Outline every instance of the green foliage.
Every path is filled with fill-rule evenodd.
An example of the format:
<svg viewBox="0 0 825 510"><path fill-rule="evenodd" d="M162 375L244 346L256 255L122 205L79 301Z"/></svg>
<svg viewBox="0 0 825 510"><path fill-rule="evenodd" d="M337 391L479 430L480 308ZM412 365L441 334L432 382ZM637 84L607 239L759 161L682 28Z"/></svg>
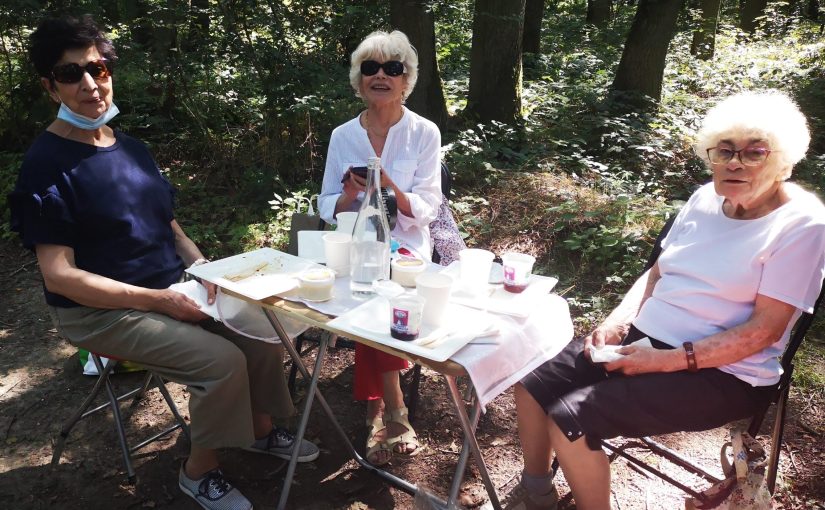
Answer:
<svg viewBox="0 0 825 510"><path fill-rule="evenodd" d="M0 203L5 204L5 198L12 190L16 182L22 160L22 154L6 153L0 153L0 195L4 200ZM8 207L0 207L0 240L9 240L16 237L16 233L11 232L9 223L10 213Z"/></svg>

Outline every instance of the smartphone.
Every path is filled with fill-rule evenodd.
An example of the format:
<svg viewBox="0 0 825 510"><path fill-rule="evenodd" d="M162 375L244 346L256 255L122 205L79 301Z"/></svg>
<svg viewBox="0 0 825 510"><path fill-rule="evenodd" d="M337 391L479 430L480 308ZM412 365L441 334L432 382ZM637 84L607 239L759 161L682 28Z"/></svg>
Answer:
<svg viewBox="0 0 825 510"><path fill-rule="evenodd" d="M368 168L365 166L361 166L357 167L353 167L350 169L351 173L352 173L361 178L366 178L367 176Z"/></svg>

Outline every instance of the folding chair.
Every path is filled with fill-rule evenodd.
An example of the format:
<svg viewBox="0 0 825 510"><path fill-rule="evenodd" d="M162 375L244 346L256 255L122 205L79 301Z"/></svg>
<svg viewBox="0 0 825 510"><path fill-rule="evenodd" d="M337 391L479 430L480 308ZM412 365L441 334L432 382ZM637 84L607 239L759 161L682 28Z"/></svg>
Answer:
<svg viewBox="0 0 825 510"><path fill-rule="evenodd" d="M98 371L98 378L91 392L76 411L64 424L55 445L51 462L52 467L58 465L68 436L70 432L77 422L108 407L112 408L115 431L118 437L127 474L129 483L134 484L136 480L135 472L131 460L131 454L138 450L178 429L182 429L187 438L191 440L188 426L179 412L166 387L162 377L151 371L147 370L141 386L117 397L111 380L111 376L117 361L111 360L104 367L101 359L98 354L90 352L91 357ZM176 420L176 424L152 436L132 447L128 445L119 404L120 401L133 397L132 406L139 402L151 385L157 387ZM88 410L104 387L107 395L107 402Z"/></svg>
<svg viewBox="0 0 825 510"><path fill-rule="evenodd" d="M770 400L752 417L747 430L752 437L757 437L770 405L776 404L776 411L771 433L771 442L766 475L767 486L770 493L774 493L786 415L786 408L794 368L793 359L813 321L814 316L819 309L825 293L825 282L817 300L812 313L803 313L798 319L781 360L783 373ZM602 441L602 447L612 452L611 461L619 456L641 469L660 478L702 502L707 502L708 498L700 491L688 486L626 451L630 443L619 446L607 441ZM722 480L702 467L675 451L649 437L643 437L637 439L652 452L693 474L706 480L712 484L720 483ZM670 229L675 218L675 214L665 225L659 234L647 263L645 270L651 268L661 252L661 241ZM554 460L554 471L558 464Z"/></svg>

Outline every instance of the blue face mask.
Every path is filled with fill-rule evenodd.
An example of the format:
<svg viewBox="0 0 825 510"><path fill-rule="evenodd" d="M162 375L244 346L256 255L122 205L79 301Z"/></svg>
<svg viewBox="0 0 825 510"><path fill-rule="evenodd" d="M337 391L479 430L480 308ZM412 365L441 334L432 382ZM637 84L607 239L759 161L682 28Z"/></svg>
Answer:
<svg viewBox="0 0 825 510"><path fill-rule="evenodd" d="M67 107L65 103L61 103L58 113L57 118L65 121L78 128L86 130L96 130L107 123L119 113L119 110L113 102L107 110L107 111L95 119L90 118L76 113Z"/></svg>

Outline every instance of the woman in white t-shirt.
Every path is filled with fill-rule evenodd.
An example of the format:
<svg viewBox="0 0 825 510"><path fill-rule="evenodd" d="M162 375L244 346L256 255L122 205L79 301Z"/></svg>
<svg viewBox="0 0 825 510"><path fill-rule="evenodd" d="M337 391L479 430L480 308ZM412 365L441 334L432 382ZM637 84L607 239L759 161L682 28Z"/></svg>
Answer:
<svg viewBox="0 0 825 510"><path fill-rule="evenodd" d="M429 261L432 253L429 225L436 217L442 201L440 165L440 133L436 125L404 107L403 103L412 91L417 79L418 58L406 35L398 31L390 33L377 31L369 35L353 53L351 58L350 81L356 95L364 100L367 108L355 118L336 128L332 133L319 203L320 214L325 221L335 223L336 214L345 211L358 211L367 180L349 171L353 167L366 166L368 158L381 157L381 187L392 187L397 201L397 223L392 233L393 238L423 259ZM372 464L381 465L390 461L392 454L410 456L418 452L419 442L408 420L399 379L399 370L409 366L407 361L360 344L356 345L354 392L356 400L367 400L367 424L369 428L366 457Z"/></svg>
<svg viewBox="0 0 825 510"><path fill-rule="evenodd" d="M721 102L706 115L695 148L713 173L713 181L695 192L680 212L662 244L663 251L652 268L639 278L620 305L587 338L572 342L561 354L524 378L515 388L519 430L525 464L520 485L510 494L508 504L530 509L554 508L558 497L552 482L551 455L554 450L580 510L610 508L609 463L598 442L615 436L636 437L689 430L707 430L754 414L771 394L782 373L779 361L791 329L802 312L812 312L825 274L825 207L816 196L787 181L795 164L805 156L810 137L804 116L788 97L777 92L737 94ZM621 359L601 365L590 362L591 351L608 344L622 344ZM648 336L653 346L632 344Z"/></svg>

